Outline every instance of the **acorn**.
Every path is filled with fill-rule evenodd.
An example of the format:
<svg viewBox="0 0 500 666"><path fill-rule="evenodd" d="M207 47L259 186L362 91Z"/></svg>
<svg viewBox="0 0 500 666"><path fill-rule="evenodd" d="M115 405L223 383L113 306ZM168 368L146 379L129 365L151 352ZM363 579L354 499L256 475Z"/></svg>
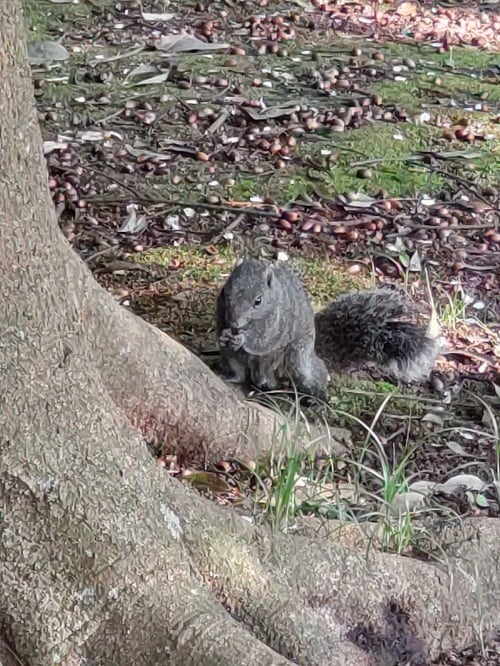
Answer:
<svg viewBox="0 0 500 666"><path fill-rule="evenodd" d="M278 220L278 226L282 228L283 230L290 231L292 228L292 224L287 220L283 217Z"/></svg>
<svg viewBox="0 0 500 666"><path fill-rule="evenodd" d="M313 219L307 219L302 223L300 228L301 228L302 231L307 232L311 230L314 225L315 224Z"/></svg>

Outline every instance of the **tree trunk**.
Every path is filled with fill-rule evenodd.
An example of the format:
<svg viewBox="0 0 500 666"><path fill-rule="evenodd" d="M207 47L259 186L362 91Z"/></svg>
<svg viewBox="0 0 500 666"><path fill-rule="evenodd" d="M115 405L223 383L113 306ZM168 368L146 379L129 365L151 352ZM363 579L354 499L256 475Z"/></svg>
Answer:
<svg viewBox="0 0 500 666"><path fill-rule="evenodd" d="M59 232L50 199L25 50L19 0L3 0L0 6L0 159L0 287L2 298L0 341L0 629L10 650L28 665L68 664L173 665L348 665L391 664L399 653L423 663L443 646L473 640L480 619L483 632L495 627L499 604L498 521L481 527L481 557L475 539L452 554L447 569L395 556L358 553L326 540L274 535L207 501L167 476L148 454L144 441L157 441L188 457L203 451L207 461L230 455L255 456L266 449L279 422L268 413L243 403L184 348L121 308L100 288Z"/></svg>

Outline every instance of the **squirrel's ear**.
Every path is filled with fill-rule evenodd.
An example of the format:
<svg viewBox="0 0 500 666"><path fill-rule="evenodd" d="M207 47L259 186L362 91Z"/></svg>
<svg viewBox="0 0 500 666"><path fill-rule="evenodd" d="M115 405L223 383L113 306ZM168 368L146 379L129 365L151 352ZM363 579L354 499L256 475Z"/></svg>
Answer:
<svg viewBox="0 0 500 666"><path fill-rule="evenodd" d="M235 268L241 265L244 261L244 257L239 257L236 261L234 266Z"/></svg>
<svg viewBox="0 0 500 666"><path fill-rule="evenodd" d="M273 266L271 265L270 265L266 268L265 277L268 287L271 287L273 282L274 276Z"/></svg>

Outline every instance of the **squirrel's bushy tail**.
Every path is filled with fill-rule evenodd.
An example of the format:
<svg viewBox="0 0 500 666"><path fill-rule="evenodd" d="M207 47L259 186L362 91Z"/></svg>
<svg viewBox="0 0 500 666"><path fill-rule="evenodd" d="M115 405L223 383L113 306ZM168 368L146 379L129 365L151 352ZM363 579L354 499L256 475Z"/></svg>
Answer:
<svg viewBox="0 0 500 666"><path fill-rule="evenodd" d="M413 310L400 294L388 288L381 288L341 296L316 315L316 350L319 356L332 365L329 369L334 372L340 368L374 367L383 373L403 382L424 381L428 378L442 347L441 337L430 332L429 326L415 322Z"/></svg>

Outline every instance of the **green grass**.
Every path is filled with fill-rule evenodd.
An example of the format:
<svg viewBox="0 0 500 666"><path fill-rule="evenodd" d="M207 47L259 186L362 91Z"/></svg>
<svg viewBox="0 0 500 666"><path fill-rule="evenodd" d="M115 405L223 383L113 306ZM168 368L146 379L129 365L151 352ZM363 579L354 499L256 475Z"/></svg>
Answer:
<svg viewBox="0 0 500 666"><path fill-rule="evenodd" d="M362 148L364 155L362 159L353 160L352 154L343 151L335 168L330 169L329 180L335 192L360 191L369 194L379 189L386 189L395 197L413 196L422 191L432 191L442 187L443 181L439 176L433 175L419 164L410 164L405 160L417 150L427 150L434 145L438 134L434 128L409 125L396 125L382 123L362 128L354 132L346 134L346 147ZM365 180L356 176L357 171L372 160L381 160L380 162L366 165L372 172L372 177Z"/></svg>
<svg viewBox="0 0 500 666"><path fill-rule="evenodd" d="M64 26L73 24L76 22L88 20L94 15L105 12L107 7L114 4L112 0L99 0L99 3L81 2L78 3L66 2L62 4L51 2L48 0L23 0L23 12L28 32L31 38L41 39L44 38L50 38L50 34L64 29Z"/></svg>
<svg viewBox="0 0 500 666"><path fill-rule="evenodd" d="M304 282L314 304L321 306L326 304L338 295L364 287L369 286L370 281L359 277L359 276L354 277L346 273L343 267L336 261L331 260L307 259L301 259L300 264L300 271L303 276Z"/></svg>
<svg viewBox="0 0 500 666"><path fill-rule="evenodd" d="M24 0L23 5L23 13L28 40L42 40L46 38L49 26L49 17L47 13L40 10L40 3L35 0Z"/></svg>
<svg viewBox="0 0 500 666"><path fill-rule="evenodd" d="M431 75L415 73L411 71L404 74L409 77L404 81L386 80L377 82L369 86L369 90L380 95L385 103L391 103L396 104L410 113L416 113L423 108L432 104L435 111L442 112L443 106L439 104L439 100L444 99L454 100L460 109L465 103L474 104L482 99L489 104L494 104L500 102L500 89L496 82L483 81L457 72L436 72ZM484 118L488 117L483 113Z"/></svg>
<svg viewBox="0 0 500 666"><path fill-rule="evenodd" d="M448 52L440 53L433 47L426 44L416 45L408 43L387 41L381 44L367 46L366 42L359 40L356 44L354 40L349 40L350 48L357 45L368 55L377 52L383 53L387 59L404 58L412 58L417 65L421 64L430 69L433 64L440 67L466 68L480 71L484 71L498 64L498 54L467 46L461 47L455 46Z"/></svg>
<svg viewBox="0 0 500 666"><path fill-rule="evenodd" d="M419 151L429 151L439 153L455 150L482 154L472 160L462 160L463 169L460 174L482 185L498 185L498 145L495 140L476 142L472 148L463 144L455 145L444 139L442 129L430 125L426 126L407 123L392 124L380 122L335 136L334 140L312 145L305 140L298 144L297 152L323 162L323 169L314 169L290 166L279 171L266 182L264 196L272 196L280 203L311 196L325 199L350 192L374 195L381 189L386 190L394 197L413 197L424 192L431 194L442 190L448 180L445 176L434 172L419 160L412 157ZM337 161L330 166L320 154L322 150L329 150L337 154ZM252 195L262 194L257 180L253 182ZM448 163L442 162L439 166L448 170ZM476 118L471 114L468 118L473 122ZM490 128L484 128L486 134Z"/></svg>
<svg viewBox="0 0 500 666"><path fill-rule="evenodd" d="M440 308L439 318L443 326L452 331L458 325L464 322L467 317L467 305L464 300L464 295L461 290L457 290L451 295L445 292L448 299L448 302Z"/></svg>
<svg viewBox="0 0 500 666"><path fill-rule="evenodd" d="M331 458L319 467L314 458L315 450L314 441L310 451L300 450L284 431L278 446L274 448L267 460L260 463L255 472L258 482L256 502L274 529L287 532L302 514L315 514L360 528L369 524L378 541L377 547L394 552L407 552L416 542L419 528L415 528L412 519L412 511L395 509L392 504L400 494L408 491L411 479L408 467L414 452L414 446L408 441L403 451L394 460L389 458L377 433L379 421L392 397L389 392L372 414L369 421L363 421L354 415L350 415L351 424L355 422L362 427L361 434L355 435L355 448L347 458ZM304 417L297 403L290 408L296 423ZM329 414L327 420L337 422L338 412L328 407ZM407 406L408 428L410 428L412 407Z"/></svg>
<svg viewBox="0 0 500 666"><path fill-rule="evenodd" d="M396 197L416 196L417 192L439 190L443 184L443 179L431 173L420 164L407 160L418 150L430 150L437 145L440 134L437 128L398 123L398 124L378 122L346 133L337 137L333 143L325 142L321 149L330 149L338 154L338 161L323 171L323 186L333 195L352 191L373 194L384 188ZM361 177L363 169L371 171L370 178Z"/></svg>
<svg viewBox="0 0 500 666"><path fill-rule="evenodd" d="M306 137L300 140L295 149L297 154L314 159L318 164L318 168L289 165L265 179L239 178L231 189L231 198L246 201L252 196L270 197L280 204L309 197L326 199L349 192L358 192L373 195L383 188L395 197L412 197L423 191L428 193L441 190L446 180L439 175L431 172L420 163L409 158L417 151L443 150L450 149L441 142L442 131L434 127L400 123L396 124L380 122L350 131L319 143L311 143ZM321 153L326 150L338 155L337 161L330 165ZM366 168L372 173L366 175Z"/></svg>

